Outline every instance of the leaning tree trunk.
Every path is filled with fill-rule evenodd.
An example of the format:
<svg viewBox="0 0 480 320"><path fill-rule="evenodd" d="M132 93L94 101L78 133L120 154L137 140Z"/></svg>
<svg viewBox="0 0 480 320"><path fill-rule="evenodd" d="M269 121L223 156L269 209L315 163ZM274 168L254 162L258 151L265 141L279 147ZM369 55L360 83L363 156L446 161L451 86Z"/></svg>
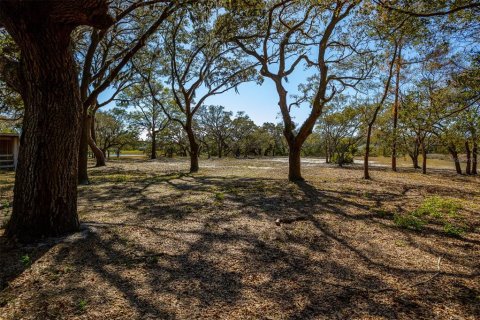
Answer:
<svg viewBox="0 0 480 320"><path fill-rule="evenodd" d="M93 153L95 157L96 161L96 167L99 167L106 166L106 154L99 148L98 147L95 142L91 136L88 137L88 142L89 146Z"/></svg>
<svg viewBox="0 0 480 320"><path fill-rule="evenodd" d="M14 190L13 212L6 229L7 236L23 241L29 241L43 237L60 235L77 230L79 226L77 211L77 173L79 145L81 130L81 107L75 63L70 48L70 27L46 24L39 29L37 25L24 25L22 30L29 30L27 34L14 36L22 51L20 74L24 82L22 95L25 106L25 111L18 165ZM28 21L19 21L18 24L28 24ZM17 26L20 30L23 26Z"/></svg>
<svg viewBox="0 0 480 320"><path fill-rule="evenodd" d="M192 127L188 124L185 128L188 137L190 148L190 171L191 173L198 172L199 170L199 145L196 140L195 137Z"/></svg>
<svg viewBox="0 0 480 320"><path fill-rule="evenodd" d="M94 156L96 160L96 167L106 166L106 160L104 155L98 147L95 142L94 136L95 132L94 127L95 118L95 114L88 114L88 111L84 111L87 113L82 116L82 126L80 142L79 153L78 178L78 184L89 184L88 171L88 148L90 147Z"/></svg>
<svg viewBox="0 0 480 320"><path fill-rule="evenodd" d="M416 152L409 154L409 155L412 161L412 165L414 169L419 169L420 167L418 163L418 156L419 156L418 152Z"/></svg>
<svg viewBox="0 0 480 320"><path fill-rule="evenodd" d="M459 158L458 155L458 153L455 147L453 146L452 146L448 148L448 149L451 155L455 165L456 173L458 174L462 174L462 171Z"/></svg>
<svg viewBox="0 0 480 320"><path fill-rule="evenodd" d="M94 155L96 160L96 167L99 167L106 166L106 159L104 155L96 144L95 127L94 128L95 122L96 110L95 108L90 118L90 125L93 129L89 131L89 135L87 136L88 140L88 144Z"/></svg>

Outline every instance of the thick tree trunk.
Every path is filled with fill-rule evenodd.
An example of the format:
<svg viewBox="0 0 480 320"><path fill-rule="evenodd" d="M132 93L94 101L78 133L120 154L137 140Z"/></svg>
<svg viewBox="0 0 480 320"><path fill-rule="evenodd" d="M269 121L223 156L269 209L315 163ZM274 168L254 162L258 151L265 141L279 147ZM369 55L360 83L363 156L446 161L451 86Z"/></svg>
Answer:
<svg viewBox="0 0 480 320"><path fill-rule="evenodd" d="M472 157L473 155L472 164L472 172L470 172L474 175L476 175L478 174L477 170L478 160L478 145L476 141L473 142Z"/></svg>
<svg viewBox="0 0 480 320"><path fill-rule="evenodd" d="M466 166L466 174L469 175L471 174L471 153L470 146L468 141L465 141L465 149L467 161Z"/></svg>
<svg viewBox="0 0 480 320"><path fill-rule="evenodd" d="M421 143L422 149L422 173L425 174L427 173L427 154L425 142L423 142Z"/></svg>
<svg viewBox="0 0 480 320"><path fill-rule="evenodd" d="M288 177L290 181L295 182L302 181L304 180L301 174L301 144L297 142L294 142L290 144L289 153L289 173Z"/></svg>
<svg viewBox="0 0 480 320"><path fill-rule="evenodd" d="M185 129L187 133L188 138L190 147L190 171L191 173L198 172L199 170L199 160L198 162L199 154L199 146L195 138L195 136L193 130L191 126L187 125Z"/></svg>
<svg viewBox="0 0 480 320"><path fill-rule="evenodd" d="M221 158L222 158L223 154L222 144L221 141L218 145L218 157Z"/></svg>
<svg viewBox="0 0 480 320"><path fill-rule="evenodd" d="M151 133L152 140L151 145L151 155L150 157L153 161L153 159L157 159L157 153L156 151L157 147L156 138L156 134L153 130Z"/></svg>
<svg viewBox="0 0 480 320"><path fill-rule="evenodd" d="M79 95L78 82L73 56L70 47L70 27L45 24L39 29L37 24L27 25L28 21L20 20L17 29L24 30L26 34L15 34L16 41L20 45L22 52L21 74L24 84L22 95L25 106L25 112L18 167L16 173L14 192L13 212L6 229L6 236L25 242L44 237L61 235L77 230L79 226L77 211L77 192L78 158L81 128L82 109Z"/></svg>
<svg viewBox="0 0 480 320"><path fill-rule="evenodd" d="M370 145L371 137L372 127L373 126L369 125L367 131L366 145L365 149L364 162L364 179L370 179L369 170L369 159Z"/></svg>

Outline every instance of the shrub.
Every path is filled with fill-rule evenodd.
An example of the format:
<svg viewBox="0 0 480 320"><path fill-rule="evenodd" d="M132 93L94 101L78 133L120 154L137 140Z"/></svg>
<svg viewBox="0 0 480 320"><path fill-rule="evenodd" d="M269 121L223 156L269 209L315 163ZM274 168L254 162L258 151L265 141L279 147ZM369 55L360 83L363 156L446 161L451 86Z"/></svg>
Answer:
<svg viewBox="0 0 480 320"><path fill-rule="evenodd" d="M426 223L424 220L411 214L395 214L394 217L394 222L397 226L408 229L417 230L417 231L421 230Z"/></svg>
<svg viewBox="0 0 480 320"><path fill-rule="evenodd" d="M397 214L394 217L395 224L404 228L416 230L421 230L423 226L429 222L439 223L443 225L443 230L446 234L454 236L460 236L466 231L466 227L462 222L462 217L458 215L462 205L453 199L442 198L438 196L434 196L425 199L421 205L418 208L411 212L403 215Z"/></svg>
<svg viewBox="0 0 480 320"><path fill-rule="evenodd" d="M28 254L23 255L20 259L21 263L26 267L27 267L31 264L31 260Z"/></svg>
<svg viewBox="0 0 480 320"><path fill-rule="evenodd" d="M215 192L215 199L219 201L223 201L225 197L225 194L221 192L217 192L216 194Z"/></svg>
<svg viewBox="0 0 480 320"><path fill-rule="evenodd" d="M462 226L456 225L448 222L444 224L444 228L443 229L446 234L453 236L460 236L465 233L465 228Z"/></svg>
<svg viewBox="0 0 480 320"><path fill-rule="evenodd" d="M436 196L426 198L420 207L415 210L412 214L416 216L429 216L440 219L443 219L447 216L448 217L454 218L458 216L458 212L461 208L461 205L457 202L451 199L447 199Z"/></svg>
<svg viewBox="0 0 480 320"><path fill-rule="evenodd" d="M85 299L81 299L78 303L78 307L79 311L84 312L86 308L88 303Z"/></svg>
<svg viewBox="0 0 480 320"><path fill-rule="evenodd" d="M332 157L331 161L336 164L340 165L341 166L345 164L351 164L354 162L354 158L353 154L349 153L335 153Z"/></svg>

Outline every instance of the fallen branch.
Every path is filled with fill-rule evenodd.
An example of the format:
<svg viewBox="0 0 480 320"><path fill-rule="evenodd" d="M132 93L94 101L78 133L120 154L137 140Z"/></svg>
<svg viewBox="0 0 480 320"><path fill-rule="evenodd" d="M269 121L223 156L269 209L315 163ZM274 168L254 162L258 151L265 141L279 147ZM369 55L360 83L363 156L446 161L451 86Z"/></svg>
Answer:
<svg viewBox="0 0 480 320"><path fill-rule="evenodd" d="M440 266L441 258L443 257L439 257L437 263L437 272L434 274L429 278L425 280L421 281L415 283L408 287L412 287L424 284L432 280L440 274Z"/></svg>
<svg viewBox="0 0 480 320"><path fill-rule="evenodd" d="M294 222L301 221L309 220L309 217L307 216L297 216L299 217L288 218L276 219L275 223L278 227L279 226L282 224L290 224Z"/></svg>

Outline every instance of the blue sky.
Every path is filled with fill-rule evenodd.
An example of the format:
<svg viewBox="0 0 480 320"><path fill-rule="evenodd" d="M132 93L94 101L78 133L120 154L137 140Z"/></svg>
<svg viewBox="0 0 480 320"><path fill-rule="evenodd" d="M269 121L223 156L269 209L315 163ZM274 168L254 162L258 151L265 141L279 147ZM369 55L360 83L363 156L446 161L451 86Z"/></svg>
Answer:
<svg viewBox="0 0 480 320"><path fill-rule="evenodd" d="M208 98L205 103L207 105L223 105L227 111L231 111L235 114L239 111L245 111L248 116L258 125L268 122L278 123L282 121L278 104L278 96L272 80L266 78L261 85L254 83L244 83L238 87L239 94L232 90L222 94ZM297 122L303 121L311 110L305 106L291 111L296 123ZM294 93L299 82L306 80L300 74L290 80L292 81L288 84L289 92ZM100 97L100 102L113 93L112 90L106 90ZM108 107L114 107L113 103Z"/></svg>
<svg viewBox="0 0 480 320"><path fill-rule="evenodd" d="M205 101L205 105L223 105L227 111L231 111L235 114L240 111L245 111L248 116L258 125L268 122L276 123L283 122L281 118L280 111L278 104L278 95L273 81L266 77L261 85L252 82L241 84L238 88L238 93L233 89L220 95L210 97ZM289 78L289 82L283 85L288 90L289 94L296 94L299 83L305 83L306 79L312 74L312 71L306 71L299 65L295 71ZM309 106L303 106L299 108L292 109L291 115L295 122L300 123L306 119L310 111ZM113 90L106 90L100 97L99 101L105 100L112 94ZM115 106L113 103L106 108Z"/></svg>

